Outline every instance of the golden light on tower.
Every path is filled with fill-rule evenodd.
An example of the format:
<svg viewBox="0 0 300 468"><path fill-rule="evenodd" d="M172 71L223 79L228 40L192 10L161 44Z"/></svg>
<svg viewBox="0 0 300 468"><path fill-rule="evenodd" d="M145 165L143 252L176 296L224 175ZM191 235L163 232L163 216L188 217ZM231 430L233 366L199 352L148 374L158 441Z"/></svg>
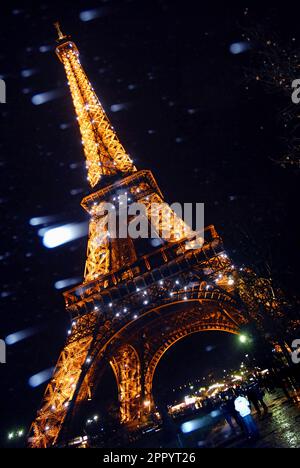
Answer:
<svg viewBox="0 0 300 468"><path fill-rule="evenodd" d="M100 180L102 175L113 175L119 173L127 174L136 171L136 169L131 159L120 142L97 96L83 69L79 59L79 53L75 44L71 41L69 37L63 34L58 23L54 23L58 33L56 52L65 69L80 129L85 156L89 183L93 188Z"/></svg>
<svg viewBox="0 0 300 468"><path fill-rule="evenodd" d="M93 397L102 366L109 362L114 372L119 394L121 423L131 425L140 424L154 408L152 390L153 376L160 359L173 344L192 333L207 330L221 330L238 335L240 326L245 324L246 320L235 297L231 293L235 287L231 279L234 268L229 258L223 254L223 243L213 226L205 228L205 241L184 222L164 200L161 192L150 170L137 171L132 161L119 141L94 91L81 66L77 47L56 23L58 35L56 52L65 69L82 137L90 185L94 187L104 175L120 175L105 186L99 187L83 199L81 205L91 215L84 278L83 283L64 293L66 307L72 319L68 337L44 396L41 407L31 428L31 447L55 447L68 433L74 411L85 401ZM146 218L160 238L162 232L170 232L170 238L158 248L144 255L132 238L111 238L102 204L115 200L123 192L130 194L132 201L143 204L146 209ZM191 238L196 242L193 249L187 247ZM220 275L230 279L223 282L218 280ZM182 282L174 282L177 275L181 275Z"/></svg>

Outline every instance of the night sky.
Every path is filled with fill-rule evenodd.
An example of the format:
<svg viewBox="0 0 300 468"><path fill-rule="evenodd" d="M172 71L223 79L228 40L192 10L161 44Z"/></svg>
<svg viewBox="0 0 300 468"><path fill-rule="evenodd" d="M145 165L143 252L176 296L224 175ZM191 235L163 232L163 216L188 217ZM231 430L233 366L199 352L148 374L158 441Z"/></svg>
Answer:
<svg viewBox="0 0 300 468"><path fill-rule="evenodd" d="M2 179L0 201L2 212L2 237L0 255L2 268L0 338L25 329L32 328L32 336L8 348L7 364L0 367L1 385L0 438L16 426L28 426L40 403L46 384L34 389L28 385L28 377L54 365L63 346L69 325L61 290L54 289L55 282L68 278L82 278L86 251L86 237L53 249L45 248L37 231L46 225L32 226L29 221L36 217L51 217L46 226L87 221L79 202L88 191L81 140L63 68L54 53L55 35L52 22L60 19L64 33L71 34L79 49L82 63L121 140L139 168L151 168L168 202L205 202L206 225L213 223L224 240L227 251L238 265L246 264L261 269L265 261L270 261L274 278L291 297L297 293L298 209L298 171L294 168L283 168L275 162L286 150L278 117L281 109L288 105L278 94L269 92L258 82L246 80L247 70L255 60L256 48L236 55L230 51L230 45L241 41L244 29L259 24L279 37L283 44L295 36L295 47L300 46L300 38L297 34L300 9L258 7L230 6L229 1L218 7L186 1L86 1L62 2L41 2L38 7L12 2L1 10L1 31L0 74L7 86L7 104L0 104L1 130L0 150ZM224 362L220 349L229 349L226 366L240 362L240 352L235 353L231 337L212 333L205 336L199 334L187 339L165 357L170 369L176 369L177 384L214 367L223 368ZM34 104L36 94L53 91L55 98L40 105ZM167 373L159 371L162 385L171 385ZM187 372L187 358L192 361ZM214 349L207 353L207 345Z"/></svg>

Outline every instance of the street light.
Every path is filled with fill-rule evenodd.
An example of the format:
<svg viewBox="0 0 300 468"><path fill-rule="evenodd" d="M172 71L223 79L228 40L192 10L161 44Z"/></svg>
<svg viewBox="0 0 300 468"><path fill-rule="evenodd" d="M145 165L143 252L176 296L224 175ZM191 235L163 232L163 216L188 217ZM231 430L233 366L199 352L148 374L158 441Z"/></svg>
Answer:
<svg viewBox="0 0 300 468"><path fill-rule="evenodd" d="M240 342L244 344L248 341L248 339L247 335L243 334L240 334L239 337Z"/></svg>
<svg viewBox="0 0 300 468"><path fill-rule="evenodd" d="M24 434L24 430L22 429L18 429L20 430L10 432L9 434L8 432L8 440L13 440L19 438L21 438Z"/></svg>

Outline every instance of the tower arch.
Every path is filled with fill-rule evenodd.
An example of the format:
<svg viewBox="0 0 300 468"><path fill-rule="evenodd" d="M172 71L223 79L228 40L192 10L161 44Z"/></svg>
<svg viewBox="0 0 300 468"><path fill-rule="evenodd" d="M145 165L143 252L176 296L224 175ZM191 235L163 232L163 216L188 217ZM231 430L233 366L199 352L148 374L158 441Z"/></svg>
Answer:
<svg viewBox="0 0 300 468"><path fill-rule="evenodd" d="M158 365L161 360L167 351L172 347L178 342L183 339L193 334L198 333L210 331L219 331L236 335L239 333L238 328L234 327L229 324L221 327L217 324L206 325L200 322L195 324L190 327L183 330L179 330L168 337L166 341L158 348L152 357L150 362L147 368L145 378L145 399L149 402L148 406L149 412L154 410L155 404L153 394L153 382L155 373Z"/></svg>
<svg viewBox="0 0 300 468"><path fill-rule="evenodd" d="M97 369L101 361L108 360L113 368L119 391L120 415L120 422L131 425L145 421L148 414L154 410L153 387L153 379L155 371L160 360L167 350L180 340L194 333L206 331L220 331L233 334L238 334L241 326L245 324L246 320L237 302L229 295L219 290L207 292L202 289L202 294L199 283L198 297L189 300L172 296L166 303L140 311L139 317L135 320L130 320L121 328L116 331L106 343L104 347L96 349L93 359L94 363L87 374L85 382L94 382L91 387L95 388L102 383L97 378ZM187 289L184 294L190 294ZM82 400L80 393L78 401Z"/></svg>

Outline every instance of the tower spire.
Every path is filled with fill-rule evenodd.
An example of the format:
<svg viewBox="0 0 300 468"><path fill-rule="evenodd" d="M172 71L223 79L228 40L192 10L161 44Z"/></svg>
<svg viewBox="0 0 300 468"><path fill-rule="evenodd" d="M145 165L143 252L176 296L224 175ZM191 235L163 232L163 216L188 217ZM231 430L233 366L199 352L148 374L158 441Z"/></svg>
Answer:
<svg viewBox="0 0 300 468"><path fill-rule="evenodd" d="M61 30L60 24L58 21L54 23L54 25L57 31L58 37L58 41L60 41L66 38L67 36L63 34Z"/></svg>
<svg viewBox="0 0 300 468"><path fill-rule="evenodd" d="M58 33L59 42L63 40L56 48L56 53L64 66L75 109L82 138L88 173L88 181L93 188L100 180L102 175L128 174L137 170L135 166L119 140L96 94L83 69L79 59L79 53L75 44L70 40L68 36L64 36L58 23L54 23Z"/></svg>

